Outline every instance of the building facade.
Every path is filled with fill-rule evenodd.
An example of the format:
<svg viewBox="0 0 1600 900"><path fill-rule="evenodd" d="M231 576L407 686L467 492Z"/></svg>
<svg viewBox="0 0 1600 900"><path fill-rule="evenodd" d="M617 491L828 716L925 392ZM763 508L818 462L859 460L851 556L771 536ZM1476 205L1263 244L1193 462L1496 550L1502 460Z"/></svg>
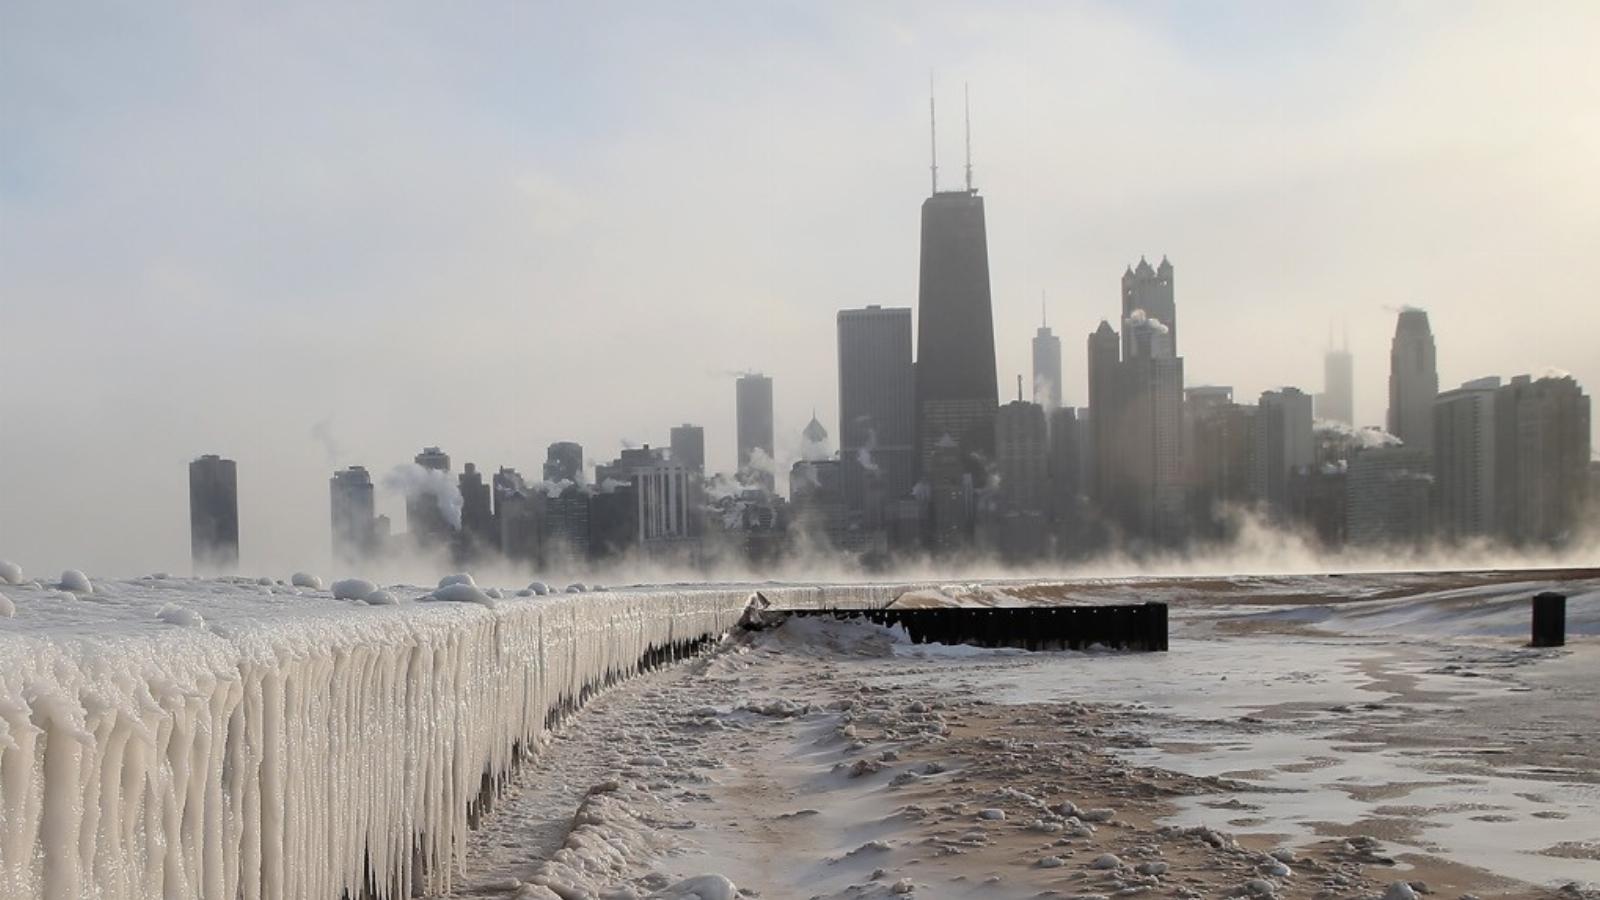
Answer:
<svg viewBox="0 0 1600 900"><path fill-rule="evenodd" d="M330 479L331 533L333 561L350 566L368 561L377 555L379 538L375 508L375 489L369 473L363 466L351 466L335 473Z"/></svg>
<svg viewBox="0 0 1600 900"><path fill-rule="evenodd" d="M237 472L236 461L209 454L192 461L189 466L189 481L192 563L196 574L222 574L237 571L239 559L239 534Z"/></svg>
<svg viewBox="0 0 1600 900"><path fill-rule="evenodd" d="M736 414L737 460L739 477L747 483L757 485L771 493L775 488L774 423L773 380L765 375L751 373L741 376L736 381Z"/></svg>
<svg viewBox="0 0 1600 900"><path fill-rule="evenodd" d="M1435 483L1435 524L1444 536L1456 539L1494 534L1497 528L1495 508L1496 447L1495 402L1501 383L1500 377L1488 377L1465 383L1460 388L1441 393L1435 402L1433 443Z"/></svg>
<svg viewBox="0 0 1600 900"><path fill-rule="evenodd" d="M1389 382L1388 430L1410 448L1431 452L1433 433L1433 405L1438 393L1438 382L1435 343L1426 311L1407 307L1400 312L1391 348L1391 364Z"/></svg>
<svg viewBox="0 0 1600 900"><path fill-rule="evenodd" d="M1534 379L1523 374L1498 390L1494 406L1496 511L1501 535L1513 542L1559 543L1571 539L1582 527L1587 498L1587 471L1591 458L1591 402L1571 376L1553 376Z"/></svg>
<svg viewBox="0 0 1600 900"><path fill-rule="evenodd" d="M909 495L913 484L916 465L915 371L912 356L912 309L869 306L863 309L841 310L837 315L839 386L839 437L842 485L845 505L853 511L870 512L875 519L883 502Z"/></svg>
<svg viewBox="0 0 1600 900"><path fill-rule="evenodd" d="M1063 406L1063 390L1061 348L1060 340L1047 325L1042 324L1032 340L1033 402L1048 411Z"/></svg>
<svg viewBox="0 0 1600 900"><path fill-rule="evenodd" d="M1134 318L1136 312L1142 312L1146 318L1155 320L1166 326L1175 356L1177 352L1177 329L1173 266L1164 256L1158 267L1153 268L1142 256L1136 266L1127 268L1122 277L1122 317L1124 321ZM1131 344L1134 336L1124 330L1123 358L1131 356Z"/></svg>

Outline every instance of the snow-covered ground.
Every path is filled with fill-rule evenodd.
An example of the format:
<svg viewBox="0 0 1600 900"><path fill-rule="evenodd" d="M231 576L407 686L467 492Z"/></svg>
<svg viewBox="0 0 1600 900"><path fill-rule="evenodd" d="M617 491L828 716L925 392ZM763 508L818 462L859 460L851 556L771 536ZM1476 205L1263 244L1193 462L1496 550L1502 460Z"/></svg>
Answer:
<svg viewBox="0 0 1600 900"><path fill-rule="evenodd" d="M1114 579L926 585L702 585L553 593L465 583L432 587L282 579L20 579L7 569L0 612L0 897L331 897L360 894L369 865L381 891L534 898L716 897L1031 896L1406 896L1414 880L1445 896L1580 896L1600 862L1600 688L1597 681L1600 574L1571 572ZM724 635L757 592L774 606L1169 601L1174 615L1169 654L1037 653L910 645L894 630L824 619L793 620L775 632L731 637L699 660L628 679L647 650ZM1570 595L1567 649L1526 650L1527 596L1550 586Z"/></svg>

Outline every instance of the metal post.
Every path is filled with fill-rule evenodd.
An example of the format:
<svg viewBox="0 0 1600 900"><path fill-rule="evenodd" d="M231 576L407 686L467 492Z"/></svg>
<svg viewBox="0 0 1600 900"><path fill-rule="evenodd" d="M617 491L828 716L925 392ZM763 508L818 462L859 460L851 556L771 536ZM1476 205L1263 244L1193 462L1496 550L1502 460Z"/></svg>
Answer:
<svg viewBox="0 0 1600 900"><path fill-rule="evenodd" d="M1565 642L1565 595L1553 592L1543 592L1534 597L1532 603L1532 635L1531 646L1536 647L1556 647L1563 646Z"/></svg>

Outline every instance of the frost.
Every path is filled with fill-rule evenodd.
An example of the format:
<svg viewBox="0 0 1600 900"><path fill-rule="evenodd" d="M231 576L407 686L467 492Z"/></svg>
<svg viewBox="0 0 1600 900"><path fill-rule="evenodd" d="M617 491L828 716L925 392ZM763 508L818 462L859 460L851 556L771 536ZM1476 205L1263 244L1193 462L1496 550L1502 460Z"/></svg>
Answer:
<svg viewBox="0 0 1600 900"><path fill-rule="evenodd" d="M292 575L291 580L292 585L296 587L318 590L322 589L323 584L321 578L313 574L302 572L297 572Z"/></svg>
<svg viewBox="0 0 1600 900"><path fill-rule="evenodd" d="M18 585L22 584L23 576L23 570L19 565L5 560L0 560L0 583L12 585Z"/></svg>
<svg viewBox="0 0 1600 900"><path fill-rule="evenodd" d="M68 569L62 573L59 586L63 590L76 594L94 594L94 588L90 581L80 570Z"/></svg>
<svg viewBox="0 0 1600 900"><path fill-rule="evenodd" d="M370 595L378 590L377 585L370 581L359 578L348 578L333 582L331 586L331 591L335 599L363 599Z"/></svg>

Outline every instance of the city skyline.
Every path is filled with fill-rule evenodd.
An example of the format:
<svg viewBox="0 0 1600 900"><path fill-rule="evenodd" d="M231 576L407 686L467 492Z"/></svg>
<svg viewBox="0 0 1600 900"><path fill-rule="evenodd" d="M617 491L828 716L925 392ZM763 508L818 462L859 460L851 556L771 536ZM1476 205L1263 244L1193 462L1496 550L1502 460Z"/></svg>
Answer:
<svg viewBox="0 0 1600 900"><path fill-rule="evenodd" d="M1358 425L1383 422L1392 308L1414 303L1433 313L1441 386L1562 366L1588 388L1600 381L1590 339L1548 321L1583 321L1581 262L1597 231L1581 173L1594 139L1534 97L1544 81L1491 84L1470 72L1452 89L1397 74L1343 87L1295 82L1341 102L1360 139L1250 179L1225 160L1293 134L1294 112L1270 91L1247 97L1278 117L1210 138L1182 111L1164 123L1170 135L1200 142L1174 172L1158 154L1084 150L1051 123L1080 101L1109 135L1129 119L1106 108L1188 96L1181 82L1239 74L1184 54L1185 45L1136 13L1060 14L1032 24L1040 46L1069 33L1084 67L1157 34L1154 74L1077 95L1045 64L1007 65L984 43L957 39L952 13L938 9L916 22L874 21L912 36L890 59L900 71L871 69L867 94L803 81L819 48L800 48L743 95L612 124L647 131L654 161L629 153L635 143L570 109L555 117L612 152L592 168L537 156L532 125L500 134L470 116L513 107L504 92L484 91L442 130L387 106L339 129L325 117L361 98L355 86L322 76L377 59L341 60L335 30L307 21L256 38L200 12L185 18L159 68L100 98L101 71L69 71L35 49L78 37L69 18L43 11L16 20L4 40L5 104L17 113L0 172L7 352L0 362L0 426L7 462L0 486L0 539L12 554L106 570L183 566L186 519L174 505L188 460L212 450L238 460L246 562L290 566L326 541L293 536L291 523L326 519L327 476L338 467L407 459L418 447L441 443L460 458L536 471L546 443L571 437L605 458L624 440L666 445L670 427L689 420L707 428L708 469L731 471L730 371L761 368L777 380L778 467L814 406L822 422L837 421L831 318L840 307L915 305L916 241L910 199L925 193L926 85L912 74L937 65L936 91L948 109L962 80L974 84L974 156L989 208L999 402L1027 361L1039 288L1051 292L1053 327L1063 340L1064 401L1086 406L1081 335L1112 308L1115 274L1139 249L1168 253L1184 267L1185 382L1231 384L1242 399L1286 385L1318 391L1322 329L1334 318L1350 323ZM1559 10L1565 29L1475 7L1418 14L1385 38L1338 21L1317 40L1336 51L1370 50L1392 64L1418 53L1448 69L1463 56L1528 54L1536 44L1546 68L1576 65L1592 19ZM120 113L157 119L177 98L209 109L268 74L284 41L304 42L311 71L335 93L300 110L267 95L268 115L242 123L261 148L235 164L228 134L195 132L185 118L129 143ZM656 163L702 180L720 166L719 191L693 190L708 216L764 216L772 228L754 250L701 217L643 258L652 286L606 275L594 260L633 248L685 203L678 183L608 232L595 221L624 207L600 179L625 173L616 190L637 198ZM1463 173L1483 176L1484 198L1524 197L1514 235L1448 215ZM1302 33L1286 12L1217 26L1255 67L1283 67L1275 36ZM1527 125L1544 140L1436 156L1443 141L1472 131L1468 106ZM1383 194L1424 161L1438 175L1404 179L1403 200L1438 222L1401 217L1368 237L1350 198ZM42 82L85 100L83 133L14 87ZM785 150L793 120L855 135L849 154L816 154L812 144ZM621 341L664 372L651 391L630 390L605 342ZM818 175L852 199L848 224L798 190ZM427 44L415 20L378 34L449 62L462 48ZM692 299L708 260L694 245L711 237L728 263L705 301ZM1395 104L1436 93L1429 114L1380 139ZM418 98L430 110L457 103L481 85L471 73ZM260 229L284 256L238 256L238 229ZM277 120L299 125L321 156L285 152ZM778 120L748 113L797 96L801 83L818 94ZM1257 328L1278 338L1247 362L1228 350ZM1198 230L1222 189L1245 211ZM51 247L104 247L98 266L82 269ZM852 39L845 63L857 67L888 38ZM446 242L435 226L493 222L498 238L471 229ZM1485 330L1484 305L1514 300L1516 314ZM757 149L737 151L721 122L743 122ZM110 487L74 485L64 471L112 472ZM53 512L113 498L92 522ZM774 185L771 173L800 158L805 179ZM108 62L144 46L105 37ZM287 535L266 559L247 536ZM663 345L706 346L683 367ZM198 51L213 37L240 51L226 59ZM461 151L477 173L432 163ZM111 453L97 433L139 434ZM374 161L356 150L380 137L386 151ZM760 305L755 328L734 298ZM175 203L198 185L197 213ZM946 159L959 159L955 135L940 142ZM422 72L402 72L401 86L422 87ZM1371 18L1370 9L1306 16ZM1542 191L1529 172L1564 186ZM643 303L664 288L675 303ZM227 91L201 93L215 74ZM686 164L708 144L721 152Z"/></svg>

